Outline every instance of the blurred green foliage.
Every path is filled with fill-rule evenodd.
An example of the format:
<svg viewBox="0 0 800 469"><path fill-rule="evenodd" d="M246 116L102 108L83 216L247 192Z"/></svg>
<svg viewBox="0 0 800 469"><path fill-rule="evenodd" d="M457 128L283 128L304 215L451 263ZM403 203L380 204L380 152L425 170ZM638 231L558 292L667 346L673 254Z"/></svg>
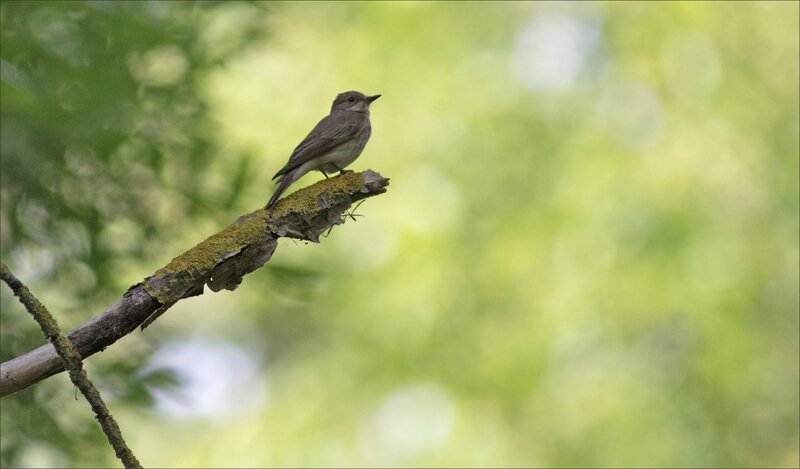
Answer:
<svg viewBox="0 0 800 469"><path fill-rule="evenodd" d="M0 107L2 111L0 157L2 257L33 283L63 290L57 309L68 315L61 325L78 325L106 305L139 278L120 275L129 259L152 259L165 245L158 240L169 235L167 229L212 215L229 212L247 181L249 160L243 153L231 154L217 184L209 184L209 167L222 150L210 132L209 108L196 91L199 82L238 46L261 36L265 28L238 23L236 35L226 35L225 48L207 43L216 41L214 22L231 7L221 4L180 5L162 2L3 2L0 11L2 42L0 48ZM5 360L41 343L41 333L27 315L3 314L3 340L0 352ZM39 419L17 421L18 412L6 411L3 439L3 466L12 465L27 436L33 438L41 426ZM57 432L58 426L50 427L43 437L70 456L86 451L75 442L87 440L85 432ZM140 366L144 355L106 369L106 376L128 376ZM148 396L138 384L125 379L125 395L140 400ZM81 425L94 434L93 446L102 441L90 417ZM3 298L4 312L10 302Z"/></svg>
<svg viewBox="0 0 800 469"><path fill-rule="evenodd" d="M4 2L0 5L1 255L68 329L88 319L134 283L242 213L262 205L273 189L268 180L339 92L350 89L384 95L373 107L373 139L353 169L372 168L393 179L388 193L362 204L358 220L337 228L318 246L284 240L267 267L247 277L239 290L184 300L144 333L136 333L86 362L136 454L146 466L799 466L799 266L800 155L798 3L683 3L332 3ZM0 463L4 466L114 465L113 455L65 376L56 376L2 401ZM3 361L42 343L32 322L4 288L0 292Z"/></svg>

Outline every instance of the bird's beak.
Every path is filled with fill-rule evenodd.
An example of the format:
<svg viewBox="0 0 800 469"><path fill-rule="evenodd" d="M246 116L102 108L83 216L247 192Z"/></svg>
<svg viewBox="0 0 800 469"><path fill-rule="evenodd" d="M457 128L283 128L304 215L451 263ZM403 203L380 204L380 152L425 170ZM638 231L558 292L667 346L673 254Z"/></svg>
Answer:
<svg viewBox="0 0 800 469"><path fill-rule="evenodd" d="M367 98L367 102L370 103L371 103L381 97L381 96L382 95L378 94L373 96L368 96Z"/></svg>

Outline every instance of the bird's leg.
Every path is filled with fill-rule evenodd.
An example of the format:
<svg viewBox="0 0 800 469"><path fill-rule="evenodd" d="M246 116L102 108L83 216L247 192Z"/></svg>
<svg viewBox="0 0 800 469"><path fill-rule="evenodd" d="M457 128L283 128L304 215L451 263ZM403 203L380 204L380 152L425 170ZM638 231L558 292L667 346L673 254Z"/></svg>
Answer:
<svg viewBox="0 0 800 469"><path fill-rule="evenodd" d="M347 172L352 172L352 170L347 170L343 169L334 163L332 161L330 164L337 170L338 170L340 174L343 174Z"/></svg>
<svg viewBox="0 0 800 469"><path fill-rule="evenodd" d="M327 174L324 170L320 170L320 171L325 177L327 179L329 178Z"/></svg>

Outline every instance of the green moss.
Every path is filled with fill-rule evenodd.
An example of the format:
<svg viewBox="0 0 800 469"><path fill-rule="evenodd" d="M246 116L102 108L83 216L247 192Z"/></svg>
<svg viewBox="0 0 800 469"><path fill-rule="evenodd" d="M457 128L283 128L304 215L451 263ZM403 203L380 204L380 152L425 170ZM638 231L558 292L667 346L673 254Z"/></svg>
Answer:
<svg viewBox="0 0 800 469"><path fill-rule="evenodd" d="M265 211L261 209L242 217L229 227L213 235L173 260L145 281L144 287L147 292L163 304L177 300L186 290L200 282L204 281L213 268L226 256L238 252L249 245L263 240L267 233L264 215Z"/></svg>
<svg viewBox="0 0 800 469"><path fill-rule="evenodd" d="M330 198L334 198L339 195L344 194L352 194L355 189L360 189L364 184L364 178L362 173L352 172L347 172L338 176L321 181L308 187L303 188L295 192L289 196L279 201L269 212L269 218L278 218L286 215L291 212L304 213L315 212L319 210L319 200L323 193L327 194Z"/></svg>
<svg viewBox="0 0 800 469"><path fill-rule="evenodd" d="M216 265L223 255L238 251L244 247L257 241L265 236L265 222L263 218L255 216L256 212L243 221L238 221L224 230L215 234L183 254L175 258L163 269L167 272L179 272L192 269L202 272L208 272Z"/></svg>
<svg viewBox="0 0 800 469"><path fill-rule="evenodd" d="M281 201L272 210L262 208L240 218L230 226L210 237L174 259L144 282L145 291L164 305L176 301L192 288L200 286L205 282L213 269L222 259L237 253L249 245L263 243L266 237L279 228L271 224L290 213L311 214L319 212L321 199L323 195L333 200L341 199L342 195L349 195L360 190L364 184L364 177L362 173L348 172L338 176L324 180L295 192Z"/></svg>

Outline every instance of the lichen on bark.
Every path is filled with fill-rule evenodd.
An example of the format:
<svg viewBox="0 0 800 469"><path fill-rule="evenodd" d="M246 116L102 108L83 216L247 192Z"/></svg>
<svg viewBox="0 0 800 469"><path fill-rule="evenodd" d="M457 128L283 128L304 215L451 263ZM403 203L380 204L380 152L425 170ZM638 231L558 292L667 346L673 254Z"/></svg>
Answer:
<svg viewBox="0 0 800 469"><path fill-rule="evenodd" d="M319 235L334 225L342 223L342 215L353 202L362 198L384 192L389 180L368 169L362 173L347 172L299 190L281 200L271 209L262 208L241 217L230 226L193 247L144 280L143 285L147 293L164 305L172 304L182 298L201 294L206 283L214 291L225 289L233 290L240 284L244 275L257 269L269 260L277 245L277 238L285 236L319 242Z"/></svg>
<svg viewBox="0 0 800 469"><path fill-rule="evenodd" d="M189 291L211 280L213 271L221 263L238 255L250 246L261 246L276 242L268 231L263 208L242 217L225 229L213 235L176 258L144 281L144 289L162 304L168 304L179 300Z"/></svg>

